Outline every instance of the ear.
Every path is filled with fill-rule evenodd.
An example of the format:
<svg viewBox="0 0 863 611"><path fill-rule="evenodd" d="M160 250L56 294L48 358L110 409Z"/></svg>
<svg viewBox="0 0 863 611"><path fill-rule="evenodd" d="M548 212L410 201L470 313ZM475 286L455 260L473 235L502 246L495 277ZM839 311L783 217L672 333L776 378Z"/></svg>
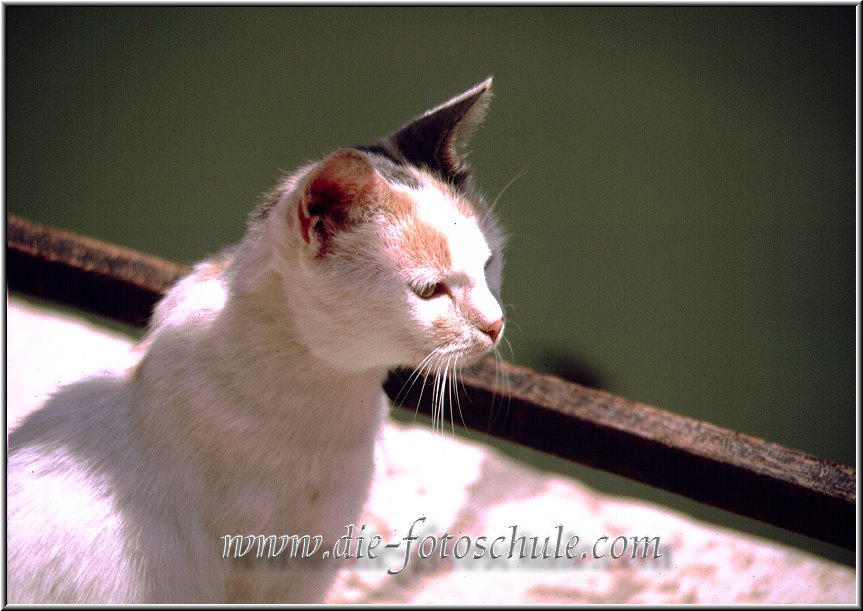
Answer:
<svg viewBox="0 0 863 611"><path fill-rule="evenodd" d="M317 258L323 257L328 251L336 234L361 221L373 202L379 198L382 185L380 178L365 153L352 149L342 149L333 153L320 162L305 179L297 206L298 226L302 240L314 250Z"/></svg>
<svg viewBox="0 0 863 611"><path fill-rule="evenodd" d="M481 122L491 99L492 77L487 80L429 111L406 125L379 144L377 148L382 148L391 153L395 148L403 159L419 167L425 167L438 173L446 179L461 187L469 175L465 149L472 133Z"/></svg>

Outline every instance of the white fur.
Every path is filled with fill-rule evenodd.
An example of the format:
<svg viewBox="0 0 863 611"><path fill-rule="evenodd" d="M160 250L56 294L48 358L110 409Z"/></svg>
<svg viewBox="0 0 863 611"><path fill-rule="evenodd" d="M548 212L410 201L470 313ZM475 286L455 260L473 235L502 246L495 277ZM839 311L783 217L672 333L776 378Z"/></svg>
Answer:
<svg viewBox="0 0 863 611"><path fill-rule="evenodd" d="M457 358L473 358L494 344L472 323L499 320L502 311L486 285L484 266L491 252L475 220L459 213L443 195L430 202L419 196L420 215L449 236L454 265L447 279L453 286L453 299L420 301L404 282L405 272L387 254L390 227L379 216L345 234L326 266L316 261L296 230L297 192L308 167L285 183L285 195L233 250L204 263L171 290L157 308L143 360L123 376L94 378L65 388L11 434L8 467L8 595L11 603L321 602L339 562L282 561L222 559L223 534L323 535L330 549L347 524L356 520L371 480L374 443L387 408L380 382L393 365L417 366L434 350L455 350ZM442 316L449 323L446 332L435 326Z"/></svg>
<svg viewBox="0 0 863 611"><path fill-rule="evenodd" d="M433 188L426 188L414 194L413 198L417 205L418 214L421 219L447 237L452 263L448 275L443 279L454 294L456 303L461 304L466 316L474 319L479 326L487 325L503 318L503 313L500 305L487 284L485 276L485 265L493 254L477 222L476 217L463 215L447 201L447 197L440 190ZM444 307L450 306L444 301Z"/></svg>

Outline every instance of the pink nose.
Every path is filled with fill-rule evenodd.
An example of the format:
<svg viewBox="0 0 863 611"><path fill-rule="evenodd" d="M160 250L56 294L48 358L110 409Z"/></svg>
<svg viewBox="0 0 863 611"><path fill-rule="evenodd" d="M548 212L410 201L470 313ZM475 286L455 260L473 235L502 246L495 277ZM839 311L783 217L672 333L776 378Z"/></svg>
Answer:
<svg viewBox="0 0 863 611"><path fill-rule="evenodd" d="M485 333L490 337L493 342L496 342L502 330L504 322L502 318L481 329Z"/></svg>

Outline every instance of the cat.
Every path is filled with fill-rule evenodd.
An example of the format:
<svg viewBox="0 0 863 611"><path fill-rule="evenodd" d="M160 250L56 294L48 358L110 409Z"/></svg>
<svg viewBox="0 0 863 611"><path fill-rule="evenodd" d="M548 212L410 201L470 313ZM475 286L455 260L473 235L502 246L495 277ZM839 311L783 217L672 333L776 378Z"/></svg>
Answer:
<svg viewBox="0 0 863 611"><path fill-rule="evenodd" d="M332 558L224 558L225 538L237 535L321 535L325 551L358 516L371 483L375 442L389 407L381 385L388 370L400 366L443 376L497 348L505 327L500 295L504 234L473 183L464 148L490 102L491 78L422 115L374 145L340 149L285 176L250 215L246 234L238 244L195 266L156 306L138 363L123 373L93 377L64 388L10 434L8 455L7 528L8 600L13 603L276 603L322 601L340 564Z"/></svg>

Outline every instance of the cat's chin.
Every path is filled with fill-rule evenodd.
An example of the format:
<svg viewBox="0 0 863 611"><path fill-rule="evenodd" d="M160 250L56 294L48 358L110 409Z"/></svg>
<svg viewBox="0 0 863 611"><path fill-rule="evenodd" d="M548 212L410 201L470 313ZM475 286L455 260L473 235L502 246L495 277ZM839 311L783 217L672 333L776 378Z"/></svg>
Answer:
<svg viewBox="0 0 863 611"><path fill-rule="evenodd" d="M469 368L474 366L484 359L487 355L491 354L491 350L487 349L482 349L467 354L457 360L455 366L460 369Z"/></svg>
<svg viewBox="0 0 863 611"><path fill-rule="evenodd" d="M485 348L478 348L480 349L462 351L458 350L453 350L439 356L435 359L431 359L429 356L423 357L416 357L409 361L401 364L395 365L395 369L417 370L421 369L428 372L432 372L439 368L443 369L445 364L447 368L454 369L463 369L473 367L491 353L491 349Z"/></svg>

